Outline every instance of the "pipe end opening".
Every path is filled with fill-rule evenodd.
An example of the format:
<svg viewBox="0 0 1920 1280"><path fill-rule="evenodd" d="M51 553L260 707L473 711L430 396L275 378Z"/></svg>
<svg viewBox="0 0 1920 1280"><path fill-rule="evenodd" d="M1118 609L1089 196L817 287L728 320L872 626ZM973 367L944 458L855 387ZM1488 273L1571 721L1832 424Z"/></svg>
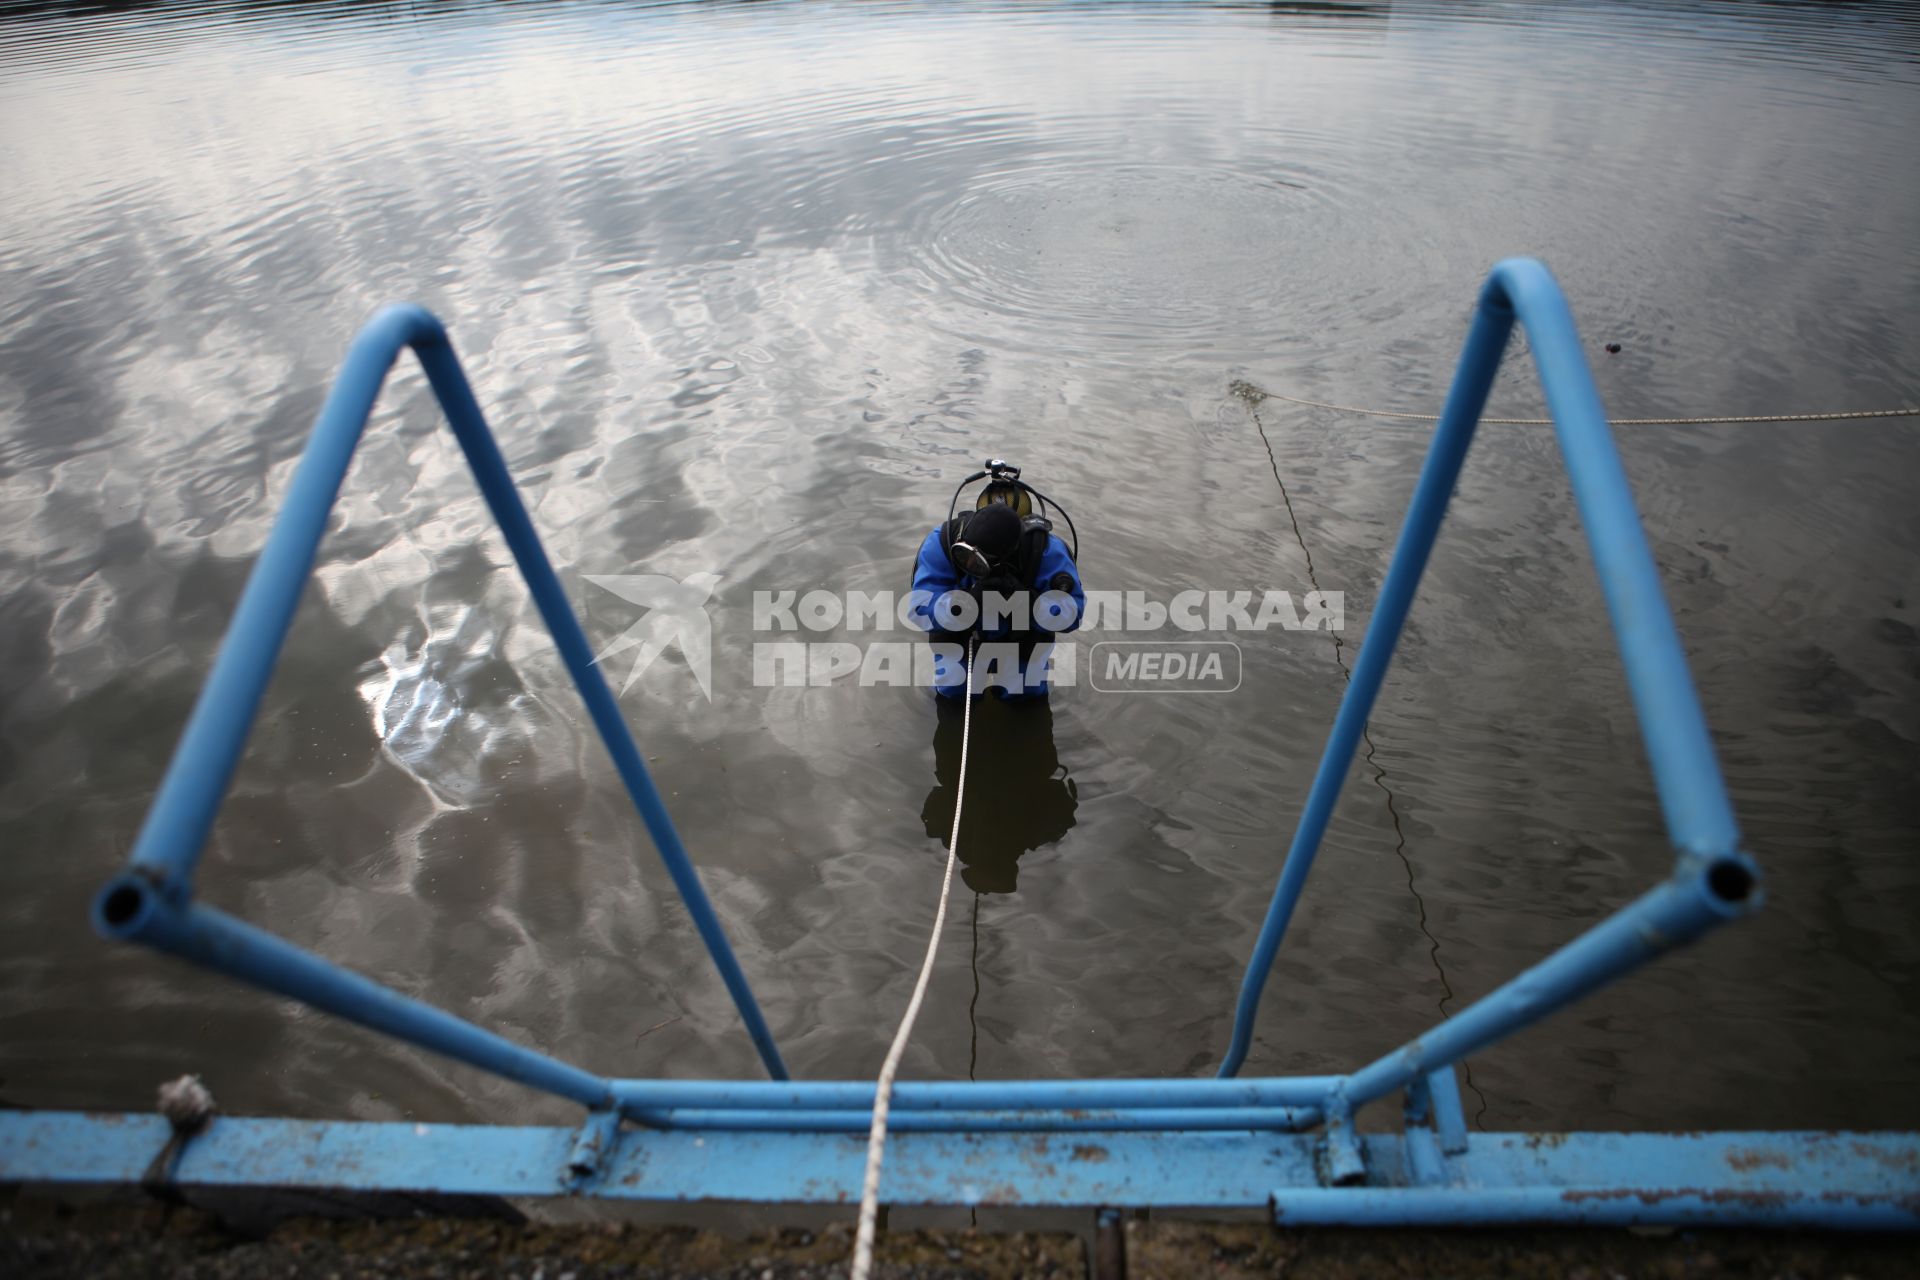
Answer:
<svg viewBox="0 0 1920 1280"><path fill-rule="evenodd" d="M1757 881L1752 869L1741 859L1724 858L1714 862L1708 869L1706 879L1709 890L1722 902L1731 905L1743 904L1753 895Z"/></svg>
<svg viewBox="0 0 1920 1280"><path fill-rule="evenodd" d="M96 930L107 937L121 938L130 936L152 912L154 892L151 887L132 877L123 877L108 885L95 900L93 913Z"/></svg>

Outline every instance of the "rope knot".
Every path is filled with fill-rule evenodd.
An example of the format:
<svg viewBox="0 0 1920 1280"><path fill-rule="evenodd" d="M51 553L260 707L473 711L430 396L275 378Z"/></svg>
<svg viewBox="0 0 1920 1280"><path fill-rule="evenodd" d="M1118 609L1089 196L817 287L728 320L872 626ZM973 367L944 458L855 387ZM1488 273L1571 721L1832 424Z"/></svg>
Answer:
<svg viewBox="0 0 1920 1280"><path fill-rule="evenodd" d="M217 1111L217 1105L212 1095L196 1075L186 1074L160 1086L158 1092L158 1108L177 1134L190 1136L202 1129Z"/></svg>

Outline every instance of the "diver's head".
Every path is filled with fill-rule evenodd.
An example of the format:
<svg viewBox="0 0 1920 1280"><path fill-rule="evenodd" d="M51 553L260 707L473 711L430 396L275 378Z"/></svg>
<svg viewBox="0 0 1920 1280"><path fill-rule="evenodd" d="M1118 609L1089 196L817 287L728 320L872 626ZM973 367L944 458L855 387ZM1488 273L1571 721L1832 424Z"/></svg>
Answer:
<svg viewBox="0 0 1920 1280"><path fill-rule="evenodd" d="M1015 509L1003 502L991 502L970 514L951 548L955 565L962 573L981 581L1004 574L1015 561L1024 524Z"/></svg>

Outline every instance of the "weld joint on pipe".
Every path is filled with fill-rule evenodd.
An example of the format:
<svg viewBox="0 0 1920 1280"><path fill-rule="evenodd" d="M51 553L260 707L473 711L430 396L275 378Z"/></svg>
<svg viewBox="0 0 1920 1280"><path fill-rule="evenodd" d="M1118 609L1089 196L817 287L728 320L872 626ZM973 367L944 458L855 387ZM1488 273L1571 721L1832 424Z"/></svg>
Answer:
<svg viewBox="0 0 1920 1280"><path fill-rule="evenodd" d="M1340 1187L1359 1185L1365 1181L1367 1174L1363 1151L1353 1126L1352 1109L1344 1090L1339 1090L1330 1098L1325 1111L1326 1123L1322 1154L1323 1160L1322 1177L1327 1186Z"/></svg>
<svg viewBox="0 0 1920 1280"><path fill-rule="evenodd" d="M610 1155L619 1135L622 1119L619 1109L610 1107L591 1111L576 1133L568 1158L566 1171L561 1180L563 1187L576 1192L599 1171Z"/></svg>

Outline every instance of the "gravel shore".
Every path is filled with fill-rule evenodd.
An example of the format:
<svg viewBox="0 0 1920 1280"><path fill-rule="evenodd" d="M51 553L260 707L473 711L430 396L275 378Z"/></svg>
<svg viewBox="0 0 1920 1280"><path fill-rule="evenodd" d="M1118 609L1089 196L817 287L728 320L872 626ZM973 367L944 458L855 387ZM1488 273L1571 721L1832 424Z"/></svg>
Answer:
<svg viewBox="0 0 1920 1280"><path fill-rule="evenodd" d="M210 1215L183 1207L117 1203L76 1206L23 1197L0 1202L0 1276L25 1280L237 1280L357 1280L361 1277L400 1277L412 1280L660 1280L700 1277L718 1280L827 1280L845 1275L852 1234L844 1223L817 1230L783 1229L735 1235L694 1228L611 1224L559 1225L448 1218L361 1221L291 1220L256 1239L235 1234ZM1920 1273L1920 1244L1905 1238L1712 1233L1644 1235L1620 1231L1482 1232L1282 1231L1264 1226L1156 1219L1127 1222L1127 1275L1134 1280L1193 1277L1340 1280L1459 1276L1591 1280L1811 1280L1822 1277L1904 1280ZM985 1280L1006 1277L1077 1280L1089 1274L1086 1244L1073 1234L917 1230L888 1232L881 1240L877 1273L888 1280Z"/></svg>

